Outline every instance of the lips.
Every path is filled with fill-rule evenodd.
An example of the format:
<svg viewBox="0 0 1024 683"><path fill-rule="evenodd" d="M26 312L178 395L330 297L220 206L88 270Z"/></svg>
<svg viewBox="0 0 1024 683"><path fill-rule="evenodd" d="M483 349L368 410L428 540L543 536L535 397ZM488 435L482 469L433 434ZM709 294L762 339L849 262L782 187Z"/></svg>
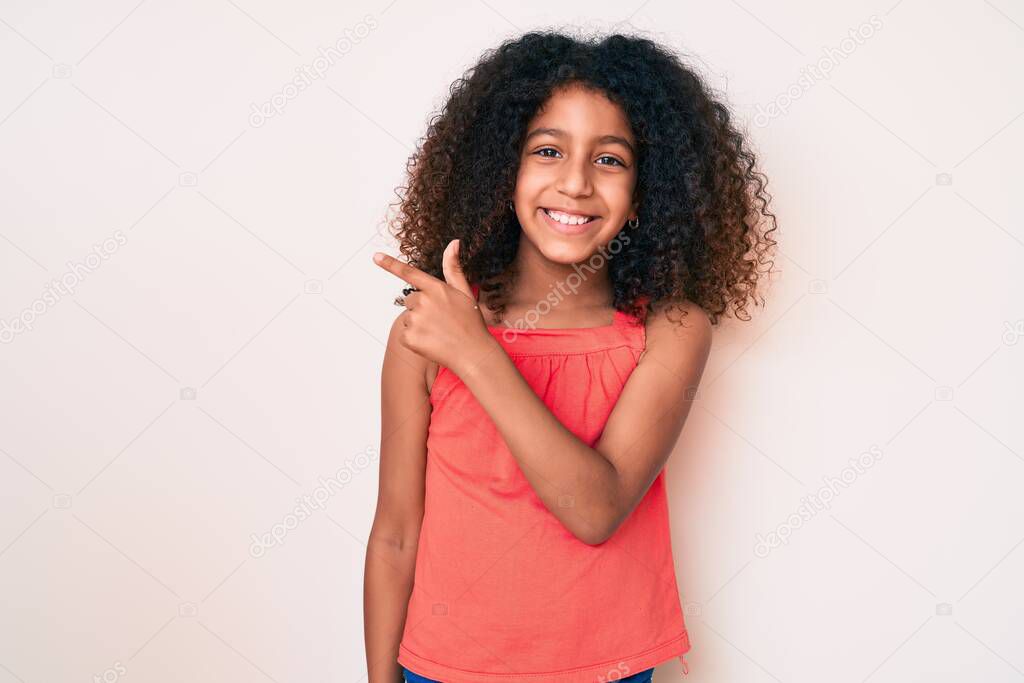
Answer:
<svg viewBox="0 0 1024 683"><path fill-rule="evenodd" d="M550 227L561 234L570 235L576 235L587 232L602 218L599 217L593 217L587 222L576 224L567 224L556 220L550 216L545 208L541 207L538 211L541 215L541 219Z"/></svg>

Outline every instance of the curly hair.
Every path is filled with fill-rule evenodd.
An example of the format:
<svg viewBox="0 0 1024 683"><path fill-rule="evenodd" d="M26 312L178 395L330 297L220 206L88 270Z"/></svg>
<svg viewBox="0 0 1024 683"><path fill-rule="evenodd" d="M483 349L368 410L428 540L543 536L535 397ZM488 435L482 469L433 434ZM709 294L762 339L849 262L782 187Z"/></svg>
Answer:
<svg viewBox="0 0 1024 683"><path fill-rule="evenodd" d="M615 34L594 38L577 38L555 31L531 31L490 50L453 85L443 108L430 119L426 134L407 163L408 184L396 189L398 213L387 222L409 264L442 278L442 254L450 240L460 239L460 264L469 282L480 284L480 296L499 318L504 314L507 293L515 279L514 262L522 229L506 203L513 195L527 124L556 89L575 84L603 94L623 109L638 143L636 196L641 226L629 232L629 245L608 262L615 309L643 318L658 305L689 299L701 307L714 325L731 309L739 320L749 320L748 301L764 304L756 291L760 274L770 272L775 216L768 210L767 178L755 168L756 159L743 135L734 127L728 108L715 98L706 83L671 50L646 38Z"/></svg>

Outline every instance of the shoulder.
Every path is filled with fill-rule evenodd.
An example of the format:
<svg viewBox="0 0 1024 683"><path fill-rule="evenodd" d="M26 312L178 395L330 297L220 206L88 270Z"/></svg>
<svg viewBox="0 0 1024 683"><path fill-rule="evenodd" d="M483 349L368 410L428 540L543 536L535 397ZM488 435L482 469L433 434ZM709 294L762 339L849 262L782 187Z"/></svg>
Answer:
<svg viewBox="0 0 1024 683"><path fill-rule="evenodd" d="M660 362L670 367L689 364L696 360L704 361L711 350L712 324L706 312L697 304L688 300L659 302L648 315L645 323L646 333L646 346L643 356L656 356Z"/></svg>
<svg viewBox="0 0 1024 683"><path fill-rule="evenodd" d="M403 383L420 387L427 393L429 389L428 376L432 378L433 374L427 375L431 365L437 365L405 346L402 340L404 329L401 312L392 322L389 332L384 359L383 370L385 377L401 378Z"/></svg>

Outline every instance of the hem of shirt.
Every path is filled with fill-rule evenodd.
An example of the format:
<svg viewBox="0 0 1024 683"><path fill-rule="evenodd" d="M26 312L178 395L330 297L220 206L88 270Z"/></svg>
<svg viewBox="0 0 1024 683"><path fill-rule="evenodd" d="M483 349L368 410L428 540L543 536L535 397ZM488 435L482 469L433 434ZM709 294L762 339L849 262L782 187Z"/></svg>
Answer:
<svg viewBox="0 0 1024 683"><path fill-rule="evenodd" d="M492 683L499 682L534 683L596 683L609 680L610 672L614 671L616 677L638 673L686 653L691 649L688 631L684 629L682 633L668 641L648 650L586 666L547 672L515 673L496 673L472 671L458 668L425 658L409 650L404 644L400 644L398 659L399 664L420 675L449 683Z"/></svg>

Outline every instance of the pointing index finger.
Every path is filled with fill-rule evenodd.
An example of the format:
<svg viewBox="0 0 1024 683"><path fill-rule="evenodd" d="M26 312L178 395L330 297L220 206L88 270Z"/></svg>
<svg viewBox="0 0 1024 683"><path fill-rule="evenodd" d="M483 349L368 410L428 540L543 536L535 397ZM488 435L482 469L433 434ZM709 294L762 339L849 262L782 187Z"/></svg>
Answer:
<svg viewBox="0 0 1024 683"><path fill-rule="evenodd" d="M374 262L383 269L391 273L420 290L425 290L433 287L440 281L436 278L407 263L401 261L389 255L377 251L373 256Z"/></svg>

